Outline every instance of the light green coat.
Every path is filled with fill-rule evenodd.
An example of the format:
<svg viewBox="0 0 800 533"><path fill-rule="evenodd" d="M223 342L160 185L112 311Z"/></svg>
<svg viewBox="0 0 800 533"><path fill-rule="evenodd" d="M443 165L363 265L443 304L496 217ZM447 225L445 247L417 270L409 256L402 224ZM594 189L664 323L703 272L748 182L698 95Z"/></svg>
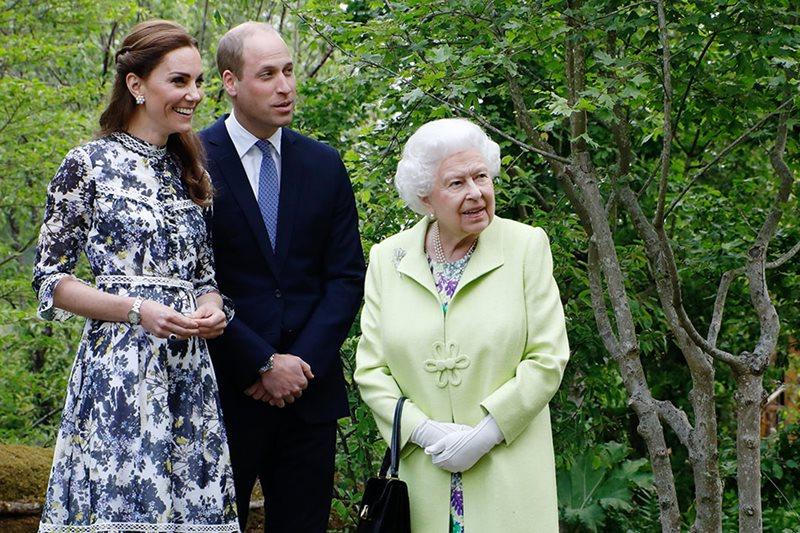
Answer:
<svg viewBox="0 0 800 533"><path fill-rule="evenodd" d="M383 438L389 441L393 411L399 395L408 396L402 419L403 456L399 476L409 484L413 533L447 533L449 517L450 473L432 465L431 458L408 440L413 429L426 418L475 425L489 413L495 418L506 439L463 474L465 530L473 533L558 532L555 472L548 402L558 388L569 354L563 311L552 271L552 259L546 234L540 229L496 217L483 232L444 317L424 251L425 220L371 248L361 325L363 334L357 349L355 378L365 402L371 407Z"/></svg>

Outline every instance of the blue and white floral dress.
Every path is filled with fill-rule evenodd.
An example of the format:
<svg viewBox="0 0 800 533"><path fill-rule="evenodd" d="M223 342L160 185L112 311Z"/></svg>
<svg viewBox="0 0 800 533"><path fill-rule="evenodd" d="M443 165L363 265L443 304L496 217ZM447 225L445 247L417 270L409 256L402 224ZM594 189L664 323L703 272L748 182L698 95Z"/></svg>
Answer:
<svg viewBox="0 0 800 533"><path fill-rule="evenodd" d="M101 532L238 532L232 474L215 377L205 340L167 341L127 323L87 319L70 377L41 524L40 531ZM64 321L71 314L53 306L53 293L58 281L71 274L82 249L86 253L97 287L105 292L154 300L188 315L196 308L196 297L217 290L214 280L213 258L202 208L189 199L177 158L167 151L121 132L70 150L49 186L44 222L40 232L33 283L39 299L39 317Z"/></svg>

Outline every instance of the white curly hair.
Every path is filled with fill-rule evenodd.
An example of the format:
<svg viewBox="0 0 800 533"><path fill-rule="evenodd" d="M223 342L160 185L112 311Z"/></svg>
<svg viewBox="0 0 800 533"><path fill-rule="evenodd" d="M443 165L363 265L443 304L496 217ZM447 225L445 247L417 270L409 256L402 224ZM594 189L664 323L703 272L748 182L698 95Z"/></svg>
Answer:
<svg viewBox="0 0 800 533"><path fill-rule="evenodd" d="M436 170L444 159L453 154L467 150L477 150L483 157L492 179L500 174L500 148L480 127L466 119L456 118L434 120L423 125L409 138L405 145L396 171L394 183L399 195L414 212L424 215L427 211L421 199L429 195L433 189Z"/></svg>

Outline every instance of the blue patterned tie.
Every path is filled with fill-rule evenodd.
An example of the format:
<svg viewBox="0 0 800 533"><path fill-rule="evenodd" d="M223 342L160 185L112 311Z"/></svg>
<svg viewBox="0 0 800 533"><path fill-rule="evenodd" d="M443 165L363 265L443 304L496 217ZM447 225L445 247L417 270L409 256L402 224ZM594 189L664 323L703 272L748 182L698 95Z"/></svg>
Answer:
<svg viewBox="0 0 800 533"><path fill-rule="evenodd" d="M259 140L254 144L262 151L262 159L259 174L258 197L258 205L268 233L273 251L276 245L278 212L280 187L276 168L272 156L269 142L263 140Z"/></svg>

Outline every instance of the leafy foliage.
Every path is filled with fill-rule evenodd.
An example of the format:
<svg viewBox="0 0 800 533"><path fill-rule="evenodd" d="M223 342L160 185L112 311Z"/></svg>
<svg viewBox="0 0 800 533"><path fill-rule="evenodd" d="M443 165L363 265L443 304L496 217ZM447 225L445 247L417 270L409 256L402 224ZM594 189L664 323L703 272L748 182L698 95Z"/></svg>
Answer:
<svg viewBox="0 0 800 533"><path fill-rule="evenodd" d="M592 118L583 139L590 147L604 199L609 200L616 180L624 179L638 192L647 214L654 212L653 183L663 138L661 69L655 9L650 2L587 0L574 10L561 0L493 0L305 1L87 0L18 1L0 11L0 240L0 441L53 445L68 374L81 326L79 319L60 325L33 321L36 303L28 282L46 185L67 149L90 138L113 75L113 53L122 36L137 21L154 16L176 19L200 39L208 81L195 126L203 127L229 108L213 65L215 42L226 29L246 19L270 20L283 31L299 68L301 99L295 127L340 149L354 185L365 249L415 220L395 194L391 183L401 146L418 125L437 117L468 116L498 130L490 133L501 144L503 170L496 183L499 215L544 227L549 234L568 324L573 358L551 407L563 518L573 528L630 531L657 530L658 505L645 480L645 450L618 371L598 336L588 288L586 237L550 166L521 144L544 139L562 156L570 151L569 115L577 108ZM699 328L707 329L717 283L724 272L740 265L778 187L767 154L773 142L776 106L797 95L797 59L800 46L797 5L789 0L753 1L682 0L668 3L667 16L672 50L675 132L667 200L677 202L666 223L684 282L686 306ZM668 398L688 413L690 380L682 356L669 333L642 246L627 216L614 207L609 213L634 317L644 366L654 397ZM351 417L340 422L335 511L336 527L352 526L363 480L376 471L383 448L371 417L350 383ZM797 457L795 430L790 425L763 443L765 530L788 531L797 524L797 472L787 458ZM783 327L775 366L765 375L768 389L782 381L790 338L799 336L800 265L796 258L767 276ZM736 523L733 393L736 386L728 370L719 369L715 378L727 530ZM752 345L759 332L752 315L746 283L739 278L731 288L719 345L734 354ZM566 85L564 48L570 16L584 21L587 50L586 89L571 106ZM693 515L692 472L684 447L668 432L680 503L687 526ZM634 146L630 173L620 179L618 153L610 126L619 104L626 108ZM772 261L800 240L797 184L768 255ZM512 86L519 86L537 137L529 138L513 105ZM798 125L792 120L786 160L797 173ZM346 369L351 371L358 329L355 325L342 351ZM724 154L726 147L766 117L744 142ZM697 172L719 158L699 180L692 181ZM642 484L625 480L626 467Z"/></svg>
<svg viewBox="0 0 800 533"><path fill-rule="evenodd" d="M627 460L630 450L623 444L612 441L587 451L576 457L570 468L559 470L557 477L559 502L562 520L567 526L567 531L606 531L607 511L629 512L633 511L632 500L634 488L648 493L652 491L652 477L646 459Z"/></svg>

